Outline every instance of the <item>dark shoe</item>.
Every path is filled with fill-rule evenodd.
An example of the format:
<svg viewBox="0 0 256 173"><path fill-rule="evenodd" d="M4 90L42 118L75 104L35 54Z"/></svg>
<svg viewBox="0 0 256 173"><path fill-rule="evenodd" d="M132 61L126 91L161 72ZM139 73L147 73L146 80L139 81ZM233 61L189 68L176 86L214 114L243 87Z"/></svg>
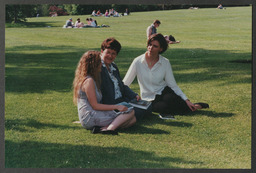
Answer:
<svg viewBox="0 0 256 173"><path fill-rule="evenodd" d="M209 105L206 103L194 103L199 105L203 108L209 108Z"/></svg>
<svg viewBox="0 0 256 173"><path fill-rule="evenodd" d="M101 133L101 127L99 126L94 126L92 130L91 131L92 134Z"/></svg>
<svg viewBox="0 0 256 173"><path fill-rule="evenodd" d="M118 132L114 130L104 130L99 132L102 134L114 135L118 135Z"/></svg>

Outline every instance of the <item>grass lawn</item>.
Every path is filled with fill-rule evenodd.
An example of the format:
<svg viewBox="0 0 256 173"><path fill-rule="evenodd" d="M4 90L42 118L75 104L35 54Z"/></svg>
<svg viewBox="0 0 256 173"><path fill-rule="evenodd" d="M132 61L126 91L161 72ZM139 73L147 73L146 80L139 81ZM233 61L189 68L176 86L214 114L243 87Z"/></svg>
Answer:
<svg viewBox="0 0 256 173"><path fill-rule="evenodd" d="M27 24L6 25L5 45L6 49L5 74L5 168L170 168L251 169L251 116L252 64L247 62L251 60L252 7L232 7L225 10L212 9L159 11L149 12L135 12L128 16L116 18L96 17L98 24L111 25L107 28L62 29L62 27L70 16L29 18ZM115 62L118 66L123 78L133 59L146 51L146 29L155 19L159 19L162 24L158 29L159 33L166 35L171 34L182 43L173 45L162 55L170 59L176 80L179 86L192 102L208 102L211 109L196 112L189 115L177 115L175 120L160 120L157 115L149 116L129 129L121 130L118 136L94 135L77 124L71 123L78 120L77 108L72 102L72 83L76 66L82 54L88 50L100 50L101 42L108 37L113 36L122 43L122 49ZM136 81L130 86L135 92L139 92L139 87ZM79 17L84 22L88 15L83 16L71 16L74 21Z"/></svg>

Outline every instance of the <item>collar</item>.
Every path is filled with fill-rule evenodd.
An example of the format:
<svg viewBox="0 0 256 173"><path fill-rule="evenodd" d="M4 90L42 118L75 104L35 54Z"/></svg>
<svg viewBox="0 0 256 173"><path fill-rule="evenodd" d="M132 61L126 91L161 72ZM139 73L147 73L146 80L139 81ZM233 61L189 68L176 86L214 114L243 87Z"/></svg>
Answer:
<svg viewBox="0 0 256 173"><path fill-rule="evenodd" d="M142 63L147 63L146 60L146 53L145 53L141 56L143 56L141 60ZM161 55L159 53L159 61L155 64L159 64L157 63L162 64L163 59Z"/></svg>
<svg viewBox="0 0 256 173"><path fill-rule="evenodd" d="M116 71L116 69L112 64L112 62L109 66L110 72L113 73L111 72ZM103 67L107 68L103 60L104 59L101 59L102 65Z"/></svg>

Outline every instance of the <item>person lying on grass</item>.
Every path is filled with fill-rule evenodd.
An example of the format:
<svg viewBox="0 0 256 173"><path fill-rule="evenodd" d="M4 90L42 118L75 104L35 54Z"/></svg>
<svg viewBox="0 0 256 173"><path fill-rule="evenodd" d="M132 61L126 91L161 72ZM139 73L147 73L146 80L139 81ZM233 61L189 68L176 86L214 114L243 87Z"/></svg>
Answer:
<svg viewBox="0 0 256 173"><path fill-rule="evenodd" d="M173 37L175 36L169 35L170 36L166 35L164 37L166 40L168 44L176 44L181 42L179 41L178 41Z"/></svg>
<svg viewBox="0 0 256 173"><path fill-rule="evenodd" d="M100 89L101 84L100 80L101 62L100 52L96 51L89 51L85 52L78 63L75 73L75 77L73 83L73 101L77 106L79 119L82 126L87 129L91 129L93 134L94 133L110 134L117 135L116 129L121 128L126 128L132 126L136 121L134 114L134 110L128 111L126 106L120 105L111 105L101 104L102 95ZM126 111L127 113L116 114L114 110L117 110L121 112Z"/></svg>
<svg viewBox="0 0 256 173"><path fill-rule="evenodd" d="M140 87L140 94L142 99L148 101L152 101L152 111L160 113L162 117L167 116L171 114L182 114L197 110L198 109L207 108L210 106L206 103L197 103L193 104L190 101L178 86L176 83L170 63L168 59L160 55L167 50L168 44L165 39L163 35L159 33L160 34L154 34L150 36L147 42L147 51L143 54L134 59L127 72L123 80L124 84L128 86L132 83L136 76Z"/></svg>

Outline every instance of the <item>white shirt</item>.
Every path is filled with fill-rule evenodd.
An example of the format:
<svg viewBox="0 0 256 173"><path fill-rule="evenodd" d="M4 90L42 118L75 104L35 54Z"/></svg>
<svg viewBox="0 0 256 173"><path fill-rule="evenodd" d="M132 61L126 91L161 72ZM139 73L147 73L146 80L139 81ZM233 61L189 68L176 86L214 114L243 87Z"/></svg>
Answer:
<svg viewBox="0 0 256 173"><path fill-rule="evenodd" d="M181 96L182 99L185 100L187 99L186 95L184 94L178 86L173 75L173 71L172 70L171 65L168 59L160 55L159 56L159 60L151 69L149 68L145 58L145 54L143 54L134 59L127 72L123 80L124 84L128 86L132 83L136 76L140 87L140 94L142 99L145 100L150 101L154 100L156 95L161 95L161 94L163 90L166 86L170 87L177 95Z"/></svg>
<svg viewBox="0 0 256 173"><path fill-rule="evenodd" d="M96 27L97 26L94 20L91 22L91 26Z"/></svg>

